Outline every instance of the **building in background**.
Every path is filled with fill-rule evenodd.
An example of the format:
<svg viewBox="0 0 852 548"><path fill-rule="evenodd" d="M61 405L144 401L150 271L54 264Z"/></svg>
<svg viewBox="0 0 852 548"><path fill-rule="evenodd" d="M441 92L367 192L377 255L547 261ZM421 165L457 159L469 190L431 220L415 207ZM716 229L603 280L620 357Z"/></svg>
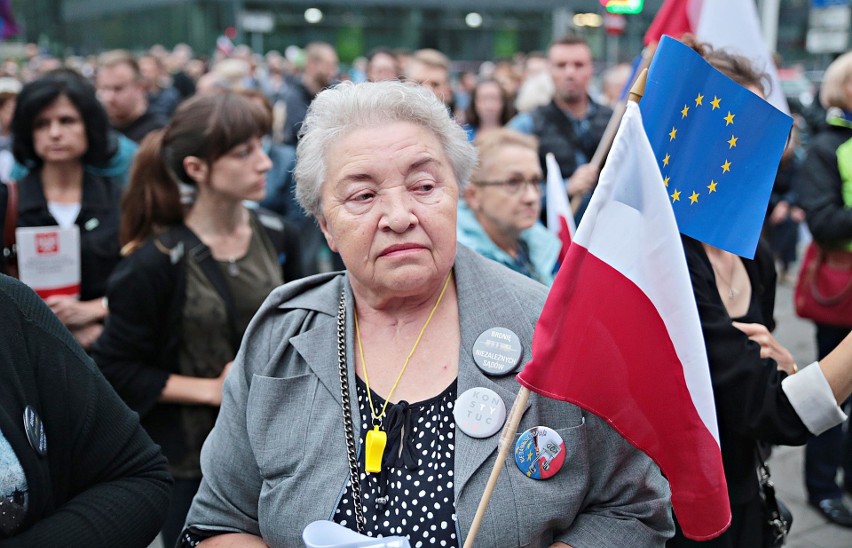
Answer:
<svg viewBox="0 0 852 548"><path fill-rule="evenodd" d="M65 53L86 54L114 48L142 49L158 42L168 47L180 42L188 43L198 52L212 52L217 38L229 28L236 32L234 42L247 44L257 50L284 49L290 45L303 46L311 41L326 41L336 46L342 61L347 62L377 46L413 49L432 47L447 53L453 59L484 60L510 57L517 51L544 50L553 36L574 29L573 16L578 13L604 14L598 0L257 0L13 0L23 32L22 39L37 43L57 54ZM625 56L633 57L640 46L642 33L662 0L647 0L645 14L631 16L623 40ZM581 28L596 46L604 48L604 30L599 16L596 25Z"/></svg>
<svg viewBox="0 0 852 548"><path fill-rule="evenodd" d="M12 0L22 33L19 39L36 43L55 54L87 54L115 48L141 50L160 43L168 47L184 41L200 53L212 52L218 37L232 31L235 43L250 45L255 51L284 50L291 45L303 46L311 41L325 41L335 46L342 62L347 63L378 46L415 50L427 46L441 50L456 60L482 61L512 57L513 53L545 49L553 37L571 31L581 33L588 39L598 59L604 59L607 65L632 59L641 49L641 38L663 0L646 0L642 14L625 16L621 35L609 35L603 25L603 9L599 0L108 0ZM828 61L806 51L810 7L834 0L772 0L779 5L778 48L786 63L802 61L824 64ZM770 0L757 0L759 6Z"/></svg>

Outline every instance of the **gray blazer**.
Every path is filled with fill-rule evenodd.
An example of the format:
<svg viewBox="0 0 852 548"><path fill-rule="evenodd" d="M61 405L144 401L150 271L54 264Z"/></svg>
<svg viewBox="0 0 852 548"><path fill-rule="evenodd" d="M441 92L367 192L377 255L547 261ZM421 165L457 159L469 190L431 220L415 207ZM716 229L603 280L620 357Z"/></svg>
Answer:
<svg viewBox="0 0 852 548"><path fill-rule="evenodd" d="M336 348L336 313L341 288L347 293L347 356L353 356L352 295L346 274L338 273L315 276L280 287L271 294L250 325L232 371L225 384L219 418L201 453L203 480L186 522L196 529L261 535L270 546L300 546L302 529L314 520L331 519L345 488L349 473L342 422ZM673 533L669 487L656 465L596 416L570 404L531 394L518 432L540 424L556 429L565 441L568 455L562 470L549 480L538 481L521 474L510 453L477 537L477 547L545 546L559 540L577 547L602 546L661 546ZM500 378L484 375L472 360L472 347L478 335L497 325L514 331L523 343L523 363L529 360L534 326L547 294L544 287L460 246L454 266L461 328L458 393L477 386L493 389L510 409L520 386L512 375ZM459 539L465 539L497 453L498 433L486 439L474 439L456 429L454 487ZM354 371L350 368L351 402L357 416Z"/></svg>

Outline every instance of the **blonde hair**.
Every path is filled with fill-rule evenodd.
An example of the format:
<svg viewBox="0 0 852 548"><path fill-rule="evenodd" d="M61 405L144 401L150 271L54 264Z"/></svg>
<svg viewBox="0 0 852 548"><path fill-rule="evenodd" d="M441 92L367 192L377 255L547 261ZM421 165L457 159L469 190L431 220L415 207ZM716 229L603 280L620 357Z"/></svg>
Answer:
<svg viewBox="0 0 852 548"><path fill-rule="evenodd" d="M531 150L537 154L539 146L539 142L536 137L505 128L501 128L481 134L477 137L474 142L478 151L480 161L475 169L471 180L475 182L480 180L484 164L492 155L499 154L502 147L509 146L516 146Z"/></svg>
<svg viewBox="0 0 852 548"><path fill-rule="evenodd" d="M829 65L825 72L820 95L820 101L823 107L827 109L833 107L842 109L846 111L852 110L852 105L846 91L846 86L852 76L852 52L847 52L839 57Z"/></svg>

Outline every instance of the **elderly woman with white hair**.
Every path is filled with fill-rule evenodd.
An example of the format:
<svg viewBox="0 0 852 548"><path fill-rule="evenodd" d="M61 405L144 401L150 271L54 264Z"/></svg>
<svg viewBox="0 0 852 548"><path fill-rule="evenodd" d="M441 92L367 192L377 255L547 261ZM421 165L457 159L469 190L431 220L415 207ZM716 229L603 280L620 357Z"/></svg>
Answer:
<svg viewBox="0 0 852 548"><path fill-rule="evenodd" d="M476 152L441 103L427 90L398 82L343 84L320 93L309 108L299 145L296 175L298 200L317 219L330 247L341 254L347 269L292 282L274 291L253 320L225 386L220 414L202 452L203 481L188 518L181 545L300 546L302 531L314 520L330 520L374 537L407 536L412 546L461 546L468 534L496 455L499 434L520 385L511 377L530 357L533 329L547 294L544 286L456 244L457 200L476 163ZM533 395L522 413L519 436L495 488L476 541L476 546L656 546L673 533L668 485L656 465L598 417L572 405Z"/></svg>

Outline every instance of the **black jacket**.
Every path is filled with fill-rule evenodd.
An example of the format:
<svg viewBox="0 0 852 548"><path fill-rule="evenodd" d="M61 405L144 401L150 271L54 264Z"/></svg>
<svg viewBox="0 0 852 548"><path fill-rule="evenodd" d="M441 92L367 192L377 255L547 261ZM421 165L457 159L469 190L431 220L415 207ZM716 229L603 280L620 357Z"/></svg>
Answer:
<svg viewBox="0 0 852 548"><path fill-rule="evenodd" d="M755 446L757 441L786 445L801 445L811 436L780 387L785 374L778 371L774 360L760 358L760 346L735 328L720 296L711 264L700 242L683 235L684 248L706 347L717 413L722 454L732 504L742 503L757 495L757 477L755 471ZM742 259L752 286L752 299L747 317L737 320L764 324L771 332L775 326L773 316L776 282L773 257L762 241L753 260Z"/></svg>
<svg viewBox="0 0 852 548"><path fill-rule="evenodd" d="M103 373L126 403L141 416L142 424L170 460L179 461L186 451L184 431L178 419L181 405L160 402L160 396L170 374L180 372L179 358L182 333L181 328L187 283L186 264L188 247L182 244L178 229L173 229L148 241L121 262L110 280L108 296L112 313L106 319L104 331L93 348L92 355ZM283 277L285 282L301 277L298 235L294 228L280 217L267 212L254 213L258 218L283 261Z"/></svg>
<svg viewBox="0 0 852 548"><path fill-rule="evenodd" d="M121 187L110 179L101 177L85 172L84 176L80 212L75 222L80 228L81 260L81 300L90 300L105 296L108 278L120 259L119 234ZM18 184L18 227L56 226L58 221L50 214L38 171L28 173ZM8 189L0 183L0 228L5 222Z"/></svg>
<svg viewBox="0 0 852 548"><path fill-rule="evenodd" d="M612 115L612 109L595 103L590 99L589 127L588 131L581 135L577 134L569 117L552 101L547 105L539 107L531 112L533 123L533 133L539 140L539 154L542 168L546 174L545 156L549 152L553 153L564 178L570 177L581 163L587 163L591 160Z"/></svg>
<svg viewBox="0 0 852 548"><path fill-rule="evenodd" d="M829 125L826 130L818 134L812 139L804 161L800 170L796 186L800 204L806 213L808 226L815 240L822 244L833 245L841 245L844 241L852 239L852 208L844 206L842 191L843 182L838 164L838 148L852 138L852 128L848 127ZM847 166L852 165L852 158L843 159ZM848 181L844 184L852 185L852 181Z"/></svg>
<svg viewBox="0 0 852 548"><path fill-rule="evenodd" d="M138 417L118 397L88 357L42 301L23 284L0 274L0 429L13 449L25 473L29 496L29 507L23 524L14 537L5 540L0 533L0 547L61 546L146 546L157 534L168 510L171 480L163 456L139 424ZM42 458L29 444L22 419L26 406L32 406L45 425L47 453Z"/></svg>

